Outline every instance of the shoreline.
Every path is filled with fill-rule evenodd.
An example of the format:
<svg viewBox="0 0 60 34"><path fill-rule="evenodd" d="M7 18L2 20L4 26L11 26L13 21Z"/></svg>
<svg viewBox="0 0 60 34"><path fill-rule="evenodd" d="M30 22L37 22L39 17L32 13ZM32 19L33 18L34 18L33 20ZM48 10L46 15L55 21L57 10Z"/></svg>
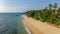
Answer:
<svg viewBox="0 0 60 34"><path fill-rule="evenodd" d="M24 19L23 19L23 23L26 30L27 34L31 34L31 32L27 26L24 21ZM24 18L23 16L25 15L23 15L22 18Z"/></svg>
<svg viewBox="0 0 60 34"><path fill-rule="evenodd" d="M55 27L53 27L50 25L39 21L32 18L28 17L24 15L24 19L23 17L25 23L30 30L31 30L32 34L60 34L60 29Z"/></svg>
<svg viewBox="0 0 60 34"><path fill-rule="evenodd" d="M25 27L27 34L31 34L31 32L23 20L23 23Z"/></svg>
<svg viewBox="0 0 60 34"><path fill-rule="evenodd" d="M25 18L25 14L23 18L25 24L31 33L32 34L43 34L43 33L34 27L30 24L27 24L30 22L25 21L26 19Z"/></svg>

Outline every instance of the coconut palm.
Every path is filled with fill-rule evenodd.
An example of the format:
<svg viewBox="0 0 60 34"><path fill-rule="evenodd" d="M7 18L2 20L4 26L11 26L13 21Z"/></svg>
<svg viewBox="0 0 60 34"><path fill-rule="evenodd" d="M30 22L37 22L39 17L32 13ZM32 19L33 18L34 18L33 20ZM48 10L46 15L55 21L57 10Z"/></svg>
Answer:
<svg viewBox="0 0 60 34"><path fill-rule="evenodd" d="M53 9L52 8L52 4L49 4L49 10Z"/></svg>
<svg viewBox="0 0 60 34"><path fill-rule="evenodd" d="M45 10L47 10L47 7L45 7Z"/></svg>
<svg viewBox="0 0 60 34"><path fill-rule="evenodd" d="M57 3L54 3L53 7L56 12L57 7Z"/></svg>

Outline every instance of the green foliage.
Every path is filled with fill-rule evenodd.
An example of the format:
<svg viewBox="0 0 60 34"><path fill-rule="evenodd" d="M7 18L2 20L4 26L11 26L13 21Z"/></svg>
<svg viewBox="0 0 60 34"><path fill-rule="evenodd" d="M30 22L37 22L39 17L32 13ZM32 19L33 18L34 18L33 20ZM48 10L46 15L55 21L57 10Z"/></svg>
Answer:
<svg viewBox="0 0 60 34"><path fill-rule="evenodd" d="M45 9L39 10L35 10L27 11L26 14L29 15L29 16L41 21L46 22L48 22L60 25L60 20L56 17L59 12L60 11L60 7L57 11L58 11L56 14L56 11L55 11L57 7L57 3L53 4L55 5L49 4L49 7L48 8L46 7ZM52 6L54 6L55 9L54 10ZM48 9L49 8L49 11Z"/></svg>
<svg viewBox="0 0 60 34"><path fill-rule="evenodd" d="M58 14L60 14L60 6L58 9Z"/></svg>
<svg viewBox="0 0 60 34"><path fill-rule="evenodd" d="M58 20L55 22L55 24L60 25L60 19L56 19Z"/></svg>
<svg viewBox="0 0 60 34"><path fill-rule="evenodd" d="M55 8L57 8L57 3L54 3L53 8L57 9Z"/></svg>

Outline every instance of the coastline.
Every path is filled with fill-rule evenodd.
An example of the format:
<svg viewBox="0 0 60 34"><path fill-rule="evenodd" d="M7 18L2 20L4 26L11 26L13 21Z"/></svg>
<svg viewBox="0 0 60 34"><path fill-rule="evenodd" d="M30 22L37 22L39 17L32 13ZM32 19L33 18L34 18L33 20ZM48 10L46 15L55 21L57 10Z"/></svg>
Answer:
<svg viewBox="0 0 60 34"><path fill-rule="evenodd" d="M23 19L25 24L31 33L32 34L43 34L43 33L34 27L27 21L26 22L26 18L25 20L26 16L24 14Z"/></svg>
<svg viewBox="0 0 60 34"><path fill-rule="evenodd" d="M44 23L43 23L32 18L28 17L24 15L23 18L23 19L25 23L32 33L33 34L60 34L60 29L56 28L57 27L52 27L51 25Z"/></svg>
<svg viewBox="0 0 60 34"><path fill-rule="evenodd" d="M23 21L27 34L31 34L31 32L27 26L26 25L24 21Z"/></svg>
<svg viewBox="0 0 60 34"><path fill-rule="evenodd" d="M23 18L23 23L26 30L27 34L31 34L31 32L25 23L24 19ZM21 17L24 18L24 15Z"/></svg>

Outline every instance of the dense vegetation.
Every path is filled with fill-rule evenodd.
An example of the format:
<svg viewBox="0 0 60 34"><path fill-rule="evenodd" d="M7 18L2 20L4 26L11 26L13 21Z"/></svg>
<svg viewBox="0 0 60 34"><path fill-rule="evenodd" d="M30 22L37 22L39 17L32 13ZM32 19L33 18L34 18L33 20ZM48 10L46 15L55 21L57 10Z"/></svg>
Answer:
<svg viewBox="0 0 60 34"><path fill-rule="evenodd" d="M51 23L55 24L60 25L60 6L58 9L57 3L52 4L54 5L50 4L48 5L50 6L43 8L45 9L39 10L30 10L26 12L26 15L30 17L34 18L40 21Z"/></svg>

